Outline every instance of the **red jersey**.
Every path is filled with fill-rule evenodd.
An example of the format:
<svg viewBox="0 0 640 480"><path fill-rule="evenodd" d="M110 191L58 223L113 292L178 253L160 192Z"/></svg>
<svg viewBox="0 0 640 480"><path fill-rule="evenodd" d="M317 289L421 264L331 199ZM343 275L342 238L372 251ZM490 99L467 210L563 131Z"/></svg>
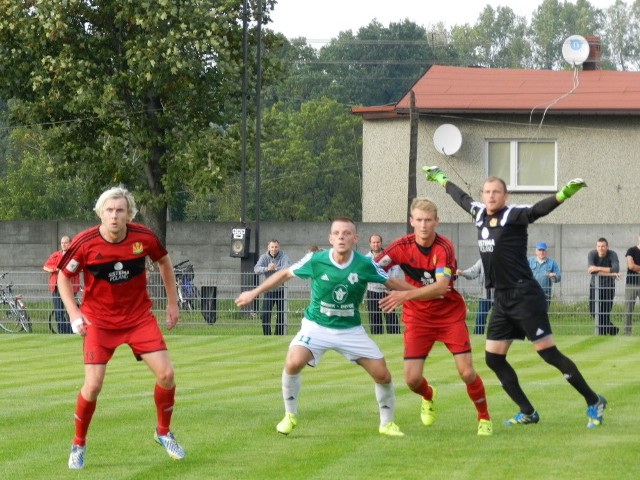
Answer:
<svg viewBox="0 0 640 480"><path fill-rule="evenodd" d="M402 312L404 324L426 322L434 326L440 326L459 321L465 321L466 313L466 306L463 298L455 289L453 283L457 263L453 244L445 237L437 234L433 243L430 247L422 247L415 242L415 234L409 234L394 241L384 249L382 253L375 258L376 263L386 270L390 269L393 265L399 265L403 271L407 282L417 287L421 287L434 283L439 276L444 276L449 279L449 289L443 298L427 300L416 300L404 302Z"/></svg>
<svg viewBox="0 0 640 480"><path fill-rule="evenodd" d="M52 253L44 264L43 266L50 268L55 270L61 259L65 254L61 249ZM54 271L49 273L48 283L50 292L53 293L57 286L58 271ZM72 278L73 292L76 293L80 290L80 282L79 275L76 275Z"/></svg>
<svg viewBox="0 0 640 480"><path fill-rule="evenodd" d="M154 262L167 255L167 251L153 232L143 225L128 222L126 237L120 243L109 243L101 235L97 226L84 231L75 236L66 254L60 261L58 267L63 275L71 277L83 270L84 276L84 293L82 301L81 310L88 320L98 327L107 329L126 328L133 326L148 313L152 305L147 293L146 268L145 260L147 256Z"/></svg>

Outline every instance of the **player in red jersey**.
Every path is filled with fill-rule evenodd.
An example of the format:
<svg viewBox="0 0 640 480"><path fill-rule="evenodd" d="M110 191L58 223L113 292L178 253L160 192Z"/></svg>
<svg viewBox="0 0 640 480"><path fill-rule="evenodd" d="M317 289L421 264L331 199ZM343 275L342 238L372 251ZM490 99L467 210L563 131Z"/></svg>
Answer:
<svg viewBox="0 0 640 480"><path fill-rule="evenodd" d="M70 469L83 469L87 433L104 380L107 364L120 344L128 344L137 360L143 360L156 377L154 395L157 417L157 426L154 434L156 442L163 446L171 458L184 459L184 452L169 430L175 395L174 371L164 339L151 309L152 303L147 294L145 261L147 257L158 264L167 297L167 329L173 328L178 320L177 294L172 264L167 251L153 232L145 226L131 222L137 212L133 196L123 187L114 187L104 192L96 202L95 211L101 220L101 224L77 234L67 252L58 265L59 270L58 288L71 322L72 331L84 338L83 350L85 369L84 383L77 397L75 413L75 434L68 464ZM81 307L76 306L71 279L81 271L84 273L84 293Z"/></svg>
<svg viewBox="0 0 640 480"><path fill-rule="evenodd" d="M435 232L439 222L436 205L428 199L416 198L411 205L410 223L415 232L392 242L374 261L386 269L398 264L405 273L405 281L419 288L412 290L388 292L387 297L379 302L383 311L391 311L402 303L402 321L405 325L404 342L404 368L405 382L412 391L422 396L421 419L425 426L431 426L435 420L434 402L436 398L436 389L429 385L424 375L425 360L436 341L442 342L453 355L459 375L466 385L467 392L477 411L478 435L489 436L493 433L483 382L473 367L469 334L466 325L466 308L463 298L453 287L453 275L457 269L454 247L448 239Z"/></svg>

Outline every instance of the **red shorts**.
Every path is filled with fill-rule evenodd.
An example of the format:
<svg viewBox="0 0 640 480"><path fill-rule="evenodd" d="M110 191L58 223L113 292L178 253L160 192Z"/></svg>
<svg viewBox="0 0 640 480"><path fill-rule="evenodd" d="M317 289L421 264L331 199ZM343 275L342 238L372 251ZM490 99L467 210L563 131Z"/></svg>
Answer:
<svg viewBox="0 0 640 480"><path fill-rule="evenodd" d="M413 323L405 324L404 339L404 359L423 359L427 357L435 342L442 342L453 355L471 352L471 345L467 327L465 321L457 321L446 325L440 326L426 325L422 323L418 324Z"/></svg>
<svg viewBox="0 0 640 480"><path fill-rule="evenodd" d="M87 334L84 338L83 351L85 364L107 364L112 357L117 347L123 344L128 344L137 360L142 360L141 355L148 353L167 350L164 339L154 315L150 312L133 327L122 329L102 329L90 324L87 328Z"/></svg>

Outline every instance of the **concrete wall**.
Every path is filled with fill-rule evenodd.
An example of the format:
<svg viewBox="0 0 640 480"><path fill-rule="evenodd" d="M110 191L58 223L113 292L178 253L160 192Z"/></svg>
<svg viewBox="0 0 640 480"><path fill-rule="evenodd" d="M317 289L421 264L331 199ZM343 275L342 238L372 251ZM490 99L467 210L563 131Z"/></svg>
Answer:
<svg viewBox="0 0 640 480"><path fill-rule="evenodd" d="M529 238L530 253L534 254L534 244L539 241L545 241L549 246L549 256L559 261L563 273L586 273L587 254L595 245L597 238L604 236L609 240L610 248L618 253L622 270L626 272L624 255L629 247L635 245L640 231L640 225L620 225L594 224L582 225L541 223L530 225ZM60 235L72 235L95 224L90 223L44 221L0 221L0 272L11 271L41 271L42 265L53 250L57 249ZM230 256L231 229L238 225L230 223L169 223L167 246L174 263L187 259L191 260L199 272L239 272L241 260ZM259 253L266 251L266 245L271 238L278 238L282 247L293 262L302 257L309 245L316 244L322 248L328 248L328 223L296 222L262 222L260 228L260 244ZM459 264L465 268L473 264L478 258L475 227L469 222L459 223L441 223L438 231L452 240L456 248ZM357 249L365 254L368 250L368 237L374 233L381 234L385 245L395 238L406 233L406 225L402 223L370 223L358 224L360 239ZM255 250L253 237L250 250Z"/></svg>

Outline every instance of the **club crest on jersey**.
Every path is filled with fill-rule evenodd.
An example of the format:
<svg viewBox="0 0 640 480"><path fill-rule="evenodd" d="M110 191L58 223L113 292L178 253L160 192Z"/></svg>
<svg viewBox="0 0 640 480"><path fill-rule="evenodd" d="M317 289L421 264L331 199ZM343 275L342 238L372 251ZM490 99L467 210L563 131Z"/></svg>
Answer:
<svg viewBox="0 0 640 480"><path fill-rule="evenodd" d="M132 252L137 255L142 254L144 249L143 248L143 244L140 242L134 242L132 246Z"/></svg>
<svg viewBox="0 0 640 480"><path fill-rule="evenodd" d="M498 223L498 219L496 218L491 218L489 222L489 226L493 228L494 227L496 227Z"/></svg>
<svg viewBox="0 0 640 480"><path fill-rule="evenodd" d="M332 296L335 302L339 304L344 302L347 296L348 290L349 289L345 286L347 285L339 285L334 288L334 289L332 293Z"/></svg>
<svg viewBox="0 0 640 480"><path fill-rule="evenodd" d="M353 286L353 284L358 283L358 274L354 272L353 272L348 275L348 280Z"/></svg>

